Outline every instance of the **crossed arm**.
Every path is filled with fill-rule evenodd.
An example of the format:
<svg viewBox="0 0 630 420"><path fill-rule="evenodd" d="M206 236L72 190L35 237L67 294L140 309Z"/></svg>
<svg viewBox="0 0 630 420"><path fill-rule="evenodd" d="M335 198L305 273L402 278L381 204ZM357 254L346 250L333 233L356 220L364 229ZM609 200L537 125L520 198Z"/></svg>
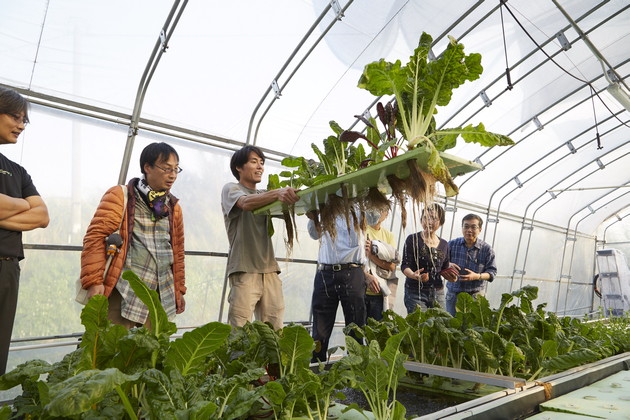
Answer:
<svg viewBox="0 0 630 420"><path fill-rule="evenodd" d="M4 194L0 194L0 228L15 231L27 231L39 228L44 228L48 226L49 220L48 210L43 200L40 196L30 196L23 199L10 197Z"/></svg>

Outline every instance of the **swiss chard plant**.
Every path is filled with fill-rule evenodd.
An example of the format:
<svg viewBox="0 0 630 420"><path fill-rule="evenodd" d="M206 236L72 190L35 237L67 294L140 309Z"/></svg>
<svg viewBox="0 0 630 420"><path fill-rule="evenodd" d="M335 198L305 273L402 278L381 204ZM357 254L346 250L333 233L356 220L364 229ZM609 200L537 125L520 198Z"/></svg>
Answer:
<svg viewBox="0 0 630 420"><path fill-rule="evenodd" d="M538 288L530 286L510 293L503 294L500 306L493 310L485 297L472 298L469 294L460 294L457 303L457 312L455 318L440 308L417 311L404 317L387 310L381 322L370 320L365 327L351 327L357 337L378 341L382 347L391 336L406 330L405 338L401 343L401 350L415 361L522 378L532 380L630 350L630 317L616 319L609 322L585 322L579 319L567 317L560 318L553 313L544 312L544 304L534 308L532 302L537 296Z"/></svg>
<svg viewBox="0 0 630 420"><path fill-rule="evenodd" d="M476 80L482 72L481 55L476 53L465 55L464 46L451 37L446 49L436 60L430 60L429 55L433 40L430 35L423 33L413 54L405 66L398 60L393 63L383 60L366 65L358 86L377 96L394 95L398 112L398 124L391 124L392 120L383 115L380 120L385 123L386 131L390 139L393 127L399 131L406 142L402 147L408 150L418 147L426 147L431 152L427 168L445 187L448 196L457 194L458 189L438 152L455 147L458 136L466 142L473 142L488 147L513 144L512 140L506 136L485 131L483 124L441 129L436 129L435 115L439 107L448 105L454 90L465 82Z"/></svg>
<svg viewBox="0 0 630 420"><path fill-rule="evenodd" d="M170 340L177 327L168 320L156 291L150 290L131 270L122 274L139 298L148 306L150 315L149 328L143 327L128 330L107 320L108 302L104 296L94 296L83 309L81 319L85 329L79 348L66 355L62 361L52 364L39 360L31 360L0 377L0 391L22 385L22 394L15 399L12 406L0 407L0 419L18 418L49 419L57 418L82 419L244 419L253 416L272 417L276 419L304 416L313 419L326 419L331 399L350 382L343 365L315 373L308 367L315 343L303 326L291 325L275 332L268 324L255 322L236 329L220 322L212 322L185 333L180 338Z"/></svg>

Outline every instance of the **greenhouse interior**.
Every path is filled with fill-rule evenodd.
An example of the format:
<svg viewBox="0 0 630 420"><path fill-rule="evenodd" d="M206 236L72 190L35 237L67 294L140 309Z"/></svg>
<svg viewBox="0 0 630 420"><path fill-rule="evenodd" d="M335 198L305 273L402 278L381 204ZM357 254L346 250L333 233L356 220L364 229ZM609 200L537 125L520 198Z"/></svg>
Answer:
<svg viewBox="0 0 630 420"><path fill-rule="evenodd" d="M50 217L46 227L23 230L18 295L5 375L0 377L0 418L143 419L353 418L384 419L438 418L519 419L630 418L630 179L630 3L626 0L423 0L300 0L170 1L0 0L0 89L15 91L29 102L28 117L0 105L0 117L20 128L16 142L0 138L0 155L26 169ZM132 273L123 275L129 292L149 308L149 324L128 330L106 320L108 299L97 295L84 306L75 300L83 263L84 239L106 190L156 172L152 162L143 165L143 150L154 143L167 143L178 156L168 175L184 222L185 304L179 288L168 302ZM348 317L341 293L325 361L310 358L322 343L315 338L313 311L319 276L358 261L322 260L323 239L313 239L310 226L333 244L356 230L363 258L371 258L363 243L371 192L386 200L390 209L381 226L391 232L399 258L394 273L400 284L393 299L379 295L382 319ZM279 188L295 197L271 200L239 210L263 219L280 274L284 308L281 329L257 319L237 327L229 320L233 282L223 187L247 178L264 197ZM478 243L485 242L496 256L493 274L471 272L483 287L479 292L455 294L457 306L453 316L438 304L408 312L407 284L422 288L422 274L405 274L407 240L426 228L423 213L437 215L436 205L444 211L434 234L446 243L466 235L466 223L478 220ZM245 162L236 181L231 158L248 145L263 153L264 173L245 174ZM338 202L347 231L329 231L323 217ZM448 297L454 256L436 276ZM0 255L4 266L20 255Z"/></svg>

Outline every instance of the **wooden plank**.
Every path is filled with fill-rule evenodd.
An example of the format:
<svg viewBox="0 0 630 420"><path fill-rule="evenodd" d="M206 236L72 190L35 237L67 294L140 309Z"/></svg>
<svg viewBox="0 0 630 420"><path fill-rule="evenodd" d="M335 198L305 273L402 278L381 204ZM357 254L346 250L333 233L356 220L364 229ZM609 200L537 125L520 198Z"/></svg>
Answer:
<svg viewBox="0 0 630 420"><path fill-rule="evenodd" d="M384 194L391 194L391 189L386 177L393 174L403 180L409 176L409 168L407 161L415 158L420 168L426 170L430 151L426 148L417 148L396 157L340 177L313 187L301 190L296 194L301 198L294 206L295 214L303 214L310 210L318 209L320 203L325 203L329 194L339 194L342 186L346 187L350 197L356 197L366 193L369 188L376 187ZM479 164L445 153L439 153L453 177L481 169ZM260 214L281 215L283 211L287 210L287 206L283 202L276 201L253 211L254 214Z"/></svg>

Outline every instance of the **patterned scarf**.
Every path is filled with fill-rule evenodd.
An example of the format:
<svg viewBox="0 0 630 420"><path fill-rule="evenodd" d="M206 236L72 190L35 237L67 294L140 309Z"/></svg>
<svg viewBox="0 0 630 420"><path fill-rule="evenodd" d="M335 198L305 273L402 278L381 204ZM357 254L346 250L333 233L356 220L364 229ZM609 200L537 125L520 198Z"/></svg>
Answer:
<svg viewBox="0 0 630 420"><path fill-rule="evenodd" d="M167 190L161 191L154 191L148 184L143 175L136 184L136 186L144 200L153 213L154 220L158 220L169 215L169 206L170 194Z"/></svg>

